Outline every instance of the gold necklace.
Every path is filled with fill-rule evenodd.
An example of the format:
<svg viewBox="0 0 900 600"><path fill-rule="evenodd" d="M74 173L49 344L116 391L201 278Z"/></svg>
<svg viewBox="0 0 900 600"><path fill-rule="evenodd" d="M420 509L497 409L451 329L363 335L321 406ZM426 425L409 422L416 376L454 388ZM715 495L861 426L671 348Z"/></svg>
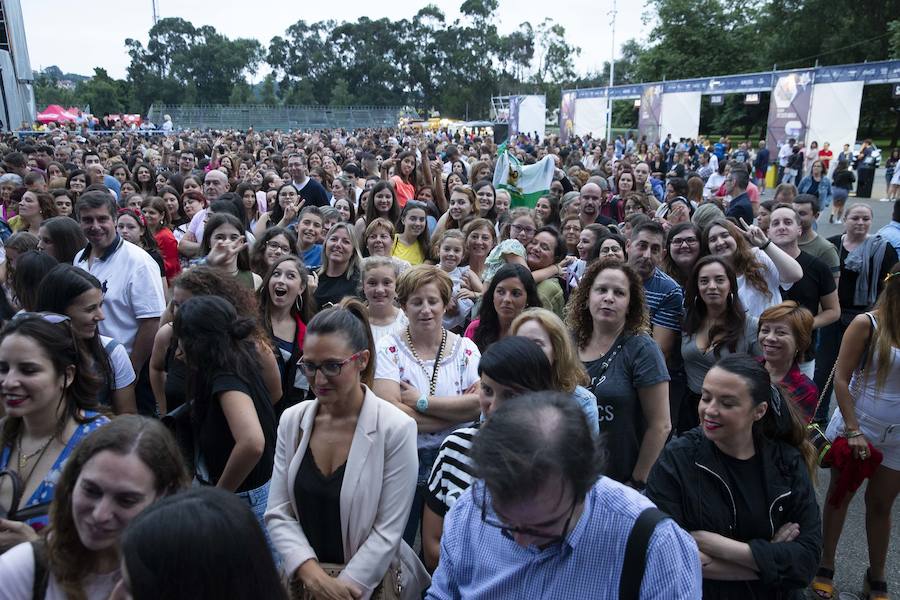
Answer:
<svg viewBox="0 0 900 600"><path fill-rule="evenodd" d="M22 435L20 435L17 440L18 452L17 464L19 473L22 473L31 459L39 455L42 457L52 442L54 435L49 436L47 440L43 445L33 452L27 455L24 454L22 448Z"/></svg>

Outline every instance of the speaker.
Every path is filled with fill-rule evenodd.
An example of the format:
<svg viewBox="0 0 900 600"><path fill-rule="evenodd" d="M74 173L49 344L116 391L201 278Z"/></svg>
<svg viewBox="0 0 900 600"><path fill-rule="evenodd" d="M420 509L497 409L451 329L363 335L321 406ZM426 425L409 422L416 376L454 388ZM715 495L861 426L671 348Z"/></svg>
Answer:
<svg viewBox="0 0 900 600"><path fill-rule="evenodd" d="M493 126L493 135L494 143L498 145L508 141L509 135L509 125L506 123L495 123Z"/></svg>

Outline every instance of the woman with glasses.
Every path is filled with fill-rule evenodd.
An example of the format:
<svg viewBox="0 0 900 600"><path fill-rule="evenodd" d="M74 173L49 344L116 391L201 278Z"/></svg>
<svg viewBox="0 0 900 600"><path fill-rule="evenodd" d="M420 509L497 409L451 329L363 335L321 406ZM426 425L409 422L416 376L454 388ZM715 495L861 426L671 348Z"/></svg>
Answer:
<svg viewBox="0 0 900 600"><path fill-rule="evenodd" d="M173 332L187 367L187 377L194 444L194 479L202 485L213 485L238 494L248 502L261 524L268 494L274 455L276 420L273 403L262 376L260 349L253 336L257 326L254 319L238 315L233 305L218 296L200 296L186 300L175 315Z"/></svg>
<svg viewBox="0 0 900 600"><path fill-rule="evenodd" d="M290 230L275 226L267 229L260 238L258 238L250 251L250 262L251 270L259 276L264 277L275 262L282 257L288 255L298 256L297 236Z"/></svg>
<svg viewBox="0 0 900 600"><path fill-rule="evenodd" d="M316 398L287 409L280 422L266 521L267 527L296 597L337 598L367 598L380 591L383 585L395 585L398 572L403 586L402 598L419 598L429 579L418 559L401 538L411 503L417 468L415 422L394 405L381 399L369 387L373 382L375 350L365 309L359 301L349 300L341 306L326 309L315 316L308 325L300 367L310 382Z"/></svg>
<svg viewBox="0 0 900 600"><path fill-rule="evenodd" d="M443 326L443 317L452 295L452 279L437 266L418 265L402 273L397 284L398 300L409 321L406 331L383 338L378 345L374 388L378 396L390 402L415 419L419 430L418 442L419 466L415 500L404 537L409 544L415 540L421 516L427 480L440 445L444 438L461 424L476 419L479 411L478 398L474 385L478 379L477 368L480 352L471 340L448 331Z"/></svg>
<svg viewBox="0 0 900 600"><path fill-rule="evenodd" d="M664 272L671 277L684 288L693 271L694 266L701 255L701 242L702 236L700 228L692 223L688 222L678 224L672 227L667 234L666 250L661 267Z"/></svg>
<svg viewBox="0 0 900 600"><path fill-rule="evenodd" d="M482 419L487 419L503 402L514 401L515 397L526 392L557 389L554 385L551 365L541 348L528 338L513 336L494 343L481 357L478 367L479 382L478 395ZM440 555L440 542L445 516L476 478L468 453L482 422L476 422L468 426L455 430L442 443L428 481L422 528L422 544L426 567L432 572L437 566Z"/></svg>
<svg viewBox="0 0 900 600"><path fill-rule="evenodd" d="M0 469L11 473L0 478L0 510L12 518L0 519L0 553L19 543L37 539L37 533L48 524L49 505L54 496L59 473L69 456L85 436L109 420L98 412L97 382L84 356L79 353L71 322L67 316L53 313L21 313L8 322L0 334L0 392L6 417L0 424Z"/></svg>

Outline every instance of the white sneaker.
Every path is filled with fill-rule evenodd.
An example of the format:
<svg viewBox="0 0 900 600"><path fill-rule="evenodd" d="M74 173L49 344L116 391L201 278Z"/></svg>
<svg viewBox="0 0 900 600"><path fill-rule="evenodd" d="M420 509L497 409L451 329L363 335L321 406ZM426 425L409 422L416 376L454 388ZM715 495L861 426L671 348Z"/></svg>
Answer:
<svg viewBox="0 0 900 600"><path fill-rule="evenodd" d="M882 198L878 201L883 202L892 202L893 200L889 198Z"/></svg>

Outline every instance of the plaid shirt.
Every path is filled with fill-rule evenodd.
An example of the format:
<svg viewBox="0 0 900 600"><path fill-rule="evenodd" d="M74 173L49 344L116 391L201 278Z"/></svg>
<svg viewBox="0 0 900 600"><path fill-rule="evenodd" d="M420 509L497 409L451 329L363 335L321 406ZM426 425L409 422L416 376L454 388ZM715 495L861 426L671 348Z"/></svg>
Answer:
<svg viewBox="0 0 900 600"><path fill-rule="evenodd" d="M440 562L426 596L427 600L516 598L541 600L583 598L612 600L618 598L619 584L626 543L636 517L652 503L637 492L602 476L586 496L582 515L563 541L542 549L535 546L521 547L496 528L482 523L481 506L483 484L478 482L467 490L448 513L441 541ZM698 549L693 539L672 520L667 519L658 524L650 539L640 599L696 599L702 596L701 570Z"/></svg>
<svg viewBox="0 0 900 600"><path fill-rule="evenodd" d="M798 410L805 424L810 424L815 414L819 391L816 385L809 377L802 373L797 363L795 361L791 368L779 383ZM756 358L761 364L765 364L765 358L760 357Z"/></svg>

